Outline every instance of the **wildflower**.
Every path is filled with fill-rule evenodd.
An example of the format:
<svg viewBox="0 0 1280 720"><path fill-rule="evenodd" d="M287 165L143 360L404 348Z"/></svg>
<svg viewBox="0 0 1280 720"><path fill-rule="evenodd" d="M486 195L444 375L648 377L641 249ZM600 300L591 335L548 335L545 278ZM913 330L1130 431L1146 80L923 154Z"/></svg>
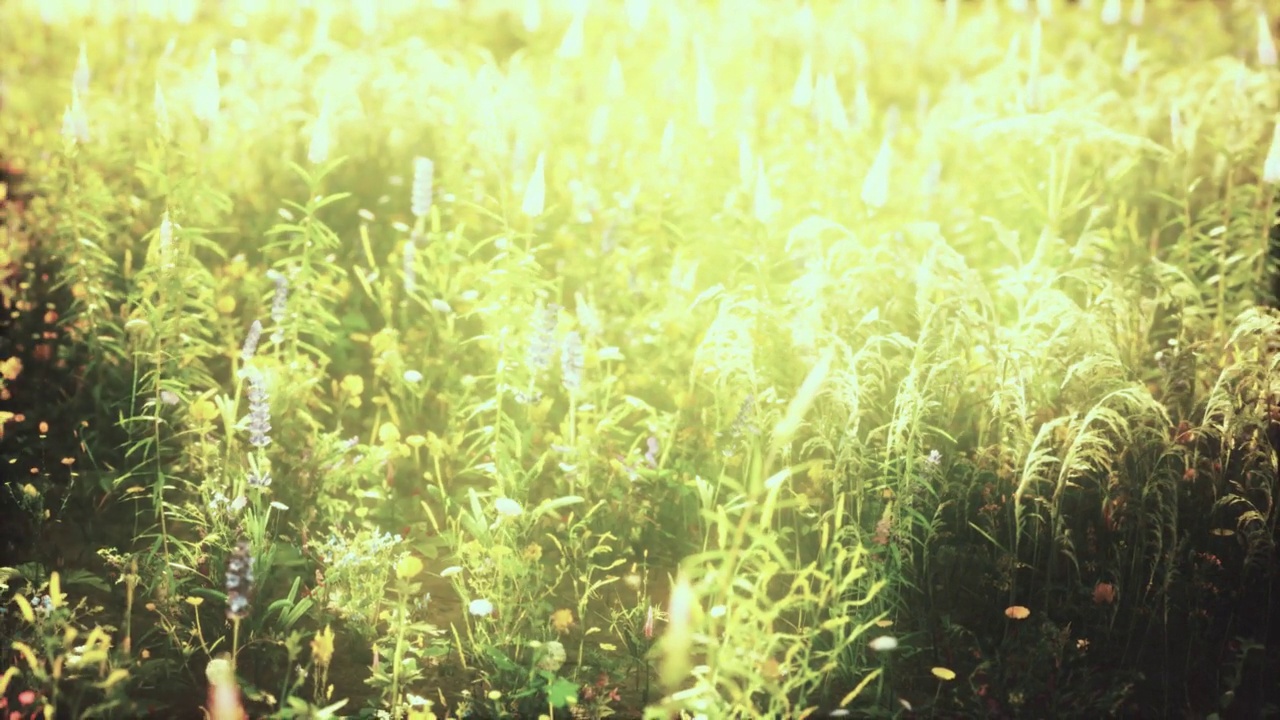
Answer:
<svg viewBox="0 0 1280 720"><path fill-rule="evenodd" d="M581 388L584 363L583 350L580 335L575 331L571 331L566 335L561 353L562 365L562 383L566 390L574 392Z"/></svg>
<svg viewBox="0 0 1280 720"><path fill-rule="evenodd" d="M541 559L543 552L541 545L537 543L531 543L525 547L522 553L522 559L529 562L536 562Z"/></svg>
<svg viewBox="0 0 1280 720"><path fill-rule="evenodd" d="M738 413L730 428L731 437L738 438L746 434L755 434L756 429L751 419L753 414L755 398L753 394L748 394L741 405Z"/></svg>
<svg viewBox="0 0 1280 720"><path fill-rule="evenodd" d="M249 486L257 488L266 488L270 486L273 480L269 472L263 469L257 469L255 468L248 473L247 480Z"/></svg>
<svg viewBox="0 0 1280 720"><path fill-rule="evenodd" d="M198 424L202 424L212 420L217 417L218 411L216 406L212 401L205 399L201 399L192 403L188 408L188 413L192 421Z"/></svg>
<svg viewBox="0 0 1280 720"><path fill-rule="evenodd" d="M955 672L945 667L931 667L931 673L940 680L947 681L954 680L956 676Z"/></svg>
<svg viewBox="0 0 1280 720"><path fill-rule="evenodd" d="M1134 0L1130 13L1129 20L1130 24L1134 26L1140 26L1144 23L1145 9L1145 0Z"/></svg>
<svg viewBox="0 0 1280 720"><path fill-rule="evenodd" d="M659 156L661 161L664 165L670 163L673 157L674 150L675 128L674 119L669 119L665 125L661 138Z"/></svg>
<svg viewBox="0 0 1280 720"><path fill-rule="evenodd" d="M656 437L650 436L646 441L647 449L644 458L651 468L657 469L658 465L659 442Z"/></svg>
<svg viewBox="0 0 1280 720"><path fill-rule="evenodd" d="M567 658L567 653L562 643L552 640L544 644L542 650L542 654L537 664L539 669L554 673L560 669L564 664Z"/></svg>
<svg viewBox="0 0 1280 720"><path fill-rule="evenodd" d="M204 76L195 98L194 113L198 119L207 123L212 123L216 118L220 103L220 89L216 49L211 49Z"/></svg>
<svg viewBox="0 0 1280 720"><path fill-rule="evenodd" d="M868 208L875 210L882 208L888 201L890 174L890 168L892 160L892 147L886 137L882 142L876 157L863 182L861 193L861 199Z"/></svg>
<svg viewBox="0 0 1280 720"><path fill-rule="evenodd" d="M879 636L871 641L867 646L872 650L878 652L883 652L895 650L898 646L898 642L895 637L887 636Z"/></svg>
<svg viewBox="0 0 1280 720"><path fill-rule="evenodd" d="M452 307L447 302L442 299L437 298L433 298L430 302L431 307L442 314L448 314L453 312Z"/></svg>
<svg viewBox="0 0 1280 720"><path fill-rule="evenodd" d="M411 197L411 212L417 218L424 218L429 214L433 198L433 185L434 163L430 159L423 157L416 157L414 163L414 174Z"/></svg>
<svg viewBox="0 0 1280 720"><path fill-rule="evenodd" d="M540 153L537 158L534 171L525 188L521 209L526 216L533 218L541 216L545 210L545 195L546 191L545 178L545 153Z"/></svg>
<svg viewBox="0 0 1280 720"><path fill-rule="evenodd" d="M521 515L523 510L519 503L509 498L502 497L495 500L495 508L500 515L510 517L515 517Z"/></svg>
<svg viewBox="0 0 1280 720"><path fill-rule="evenodd" d="M774 198L770 192L768 180L762 159L760 160L755 174L755 181L753 205L753 213L756 220L761 223L766 224L772 219L781 208L781 202Z"/></svg>
<svg viewBox="0 0 1280 720"><path fill-rule="evenodd" d="M209 683L208 700L209 716L215 720L239 720L247 716L240 699L240 694L234 671L229 660L220 657L211 660L206 667L206 677Z"/></svg>
<svg viewBox="0 0 1280 720"><path fill-rule="evenodd" d="M695 93L696 110L699 123L705 128L713 128L715 121L716 91L705 58L701 43L695 41L696 84Z"/></svg>
<svg viewBox="0 0 1280 720"><path fill-rule="evenodd" d="M227 594L227 618L236 622L247 616L249 609L248 597L251 592L254 580L253 571L253 562L248 541L240 540L228 559L225 576L225 586Z"/></svg>
<svg viewBox="0 0 1280 720"><path fill-rule="evenodd" d="M566 59L573 59L582 55L584 43L585 3L582 8L575 12L570 24L563 37L556 53L559 57Z"/></svg>
<svg viewBox="0 0 1280 720"><path fill-rule="evenodd" d="M477 599L471 601L468 607L470 614L480 617L486 617L493 613L494 609L492 602L486 599Z"/></svg>
<svg viewBox="0 0 1280 720"><path fill-rule="evenodd" d="M271 441L268 435L272 428L270 422L270 411L268 403L268 396L263 378L259 373L255 373L250 376L247 396L249 403L249 426L250 444L259 449L267 447Z"/></svg>
<svg viewBox="0 0 1280 720"><path fill-rule="evenodd" d="M169 116L163 93L158 81L155 84L155 89L153 99L153 105L156 118L156 127L161 137L166 140L170 138L171 134L171 130Z"/></svg>
<svg viewBox="0 0 1280 720"><path fill-rule="evenodd" d="M1125 75L1130 75L1136 72L1142 59L1137 46L1137 36L1131 33L1128 38L1126 47L1121 64L1121 72Z"/></svg>
<svg viewBox="0 0 1280 720"><path fill-rule="evenodd" d="M941 452L936 449L932 449L926 459L929 464L934 465L940 465L942 458Z"/></svg>
<svg viewBox="0 0 1280 720"><path fill-rule="evenodd" d="M1122 12L1122 5L1121 0L1104 0L1101 12L1101 20L1103 24L1112 25L1119 23Z"/></svg>
<svg viewBox="0 0 1280 720"><path fill-rule="evenodd" d="M17 355L0 361L0 376L9 381L15 381L21 373L23 369L23 365L21 360Z"/></svg>
<svg viewBox="0 0 1280 720"><path fill-rule="evenodd" d="M1100 582L1096 584L1093 593L1093 600L1095 604L1112 604L1115 600L1115 586L1110 583Z"/></svg>
<svg viewBox="0 0 1280 720"><path fill-rule="evenodd" d="M87 57L87 51L86 46L82 43L79 49L79 55L77 64L73 76L73 87L83 96L87 95L89 90L89 84L91 75Z"/></svg>
<svg viewBox="0 0 1280 720"><path fill-rule="evenodd" d="M255 320L251 325L246 336L242 347L241 356L242 360L247 363L255 356L261 337L263 329L262 324L259 320Z"/></svg>
<svg viewBox="0 0 1280 720"><path fill-rule="evenodd" d="M421 382L423 378L422 373L416 370L406 370L403 374L403 379L407 382L414 384Z"/></svg>
<svg viewBox="0 0 1280 720"><path fill-rule="evenodd" d="M215 302L215 307L220 314L229 315L234 312L237 306L235 298L230 295L221 295Z"/></svg>
<svg viewBox="0 0 1280 720"><path fill-rule="evenodd" d="M1257 52L1259 64L1265 66L1275 66L1277 62L1277 50L1265 12L1259 10L1257 18L1257 28L1258 32L1257 45Z"/></svg>
<svg viewBox="0 0 1280 720"><path fill-rule="evenodd" d="M802 61L802 65L792 90L791 103L795 108L807 108L812 104L814 97L813 63L811 53L806 53Z"/></svg>
<svg viewBox="0 0 1280 720"><path fill-rule="evenodd" d="M247 498L243 495L241 495L236 497L233 501L231 501L228 507L232 513L237 513L245 508L247 504Z"/></svg>
<svg viewBox="0 0 1280 720"><path fill-rule="evenodd" d="M440 578L447 578L457 574L460 574L463 570L463 568L459 566L451 566L446 568L440 572Z"/></svg>
<svg viewBox="0 0 1280 720"><path fill-rule="evenodd" d="M1005 614L1009 619L1019 620L1026 619L1030 614L1030 610L1023 606L1014 606L1006 607Z"/></svg>
<svg viewBox="0 0 1280 720"><path fill-rule="evenodd" d="M64 110L62 132L64 139L71 143L85 144L89 142L88 120L81 101L79 92L73 86L71 104Z"/></svg>
<svg viewBox="0 0 1280 720"><path fill-rule="evenodd" d="M319 165L325 162L329 156L332 142L331 115L327 101L323 106L311 130L307 159L312 165Z"/></svg>
<svg viewBox="0 0 1280 720"><path fill-rule="evenodd" d="M396 564L395 571L397 577L402 580L408 580L418 575L423 569L423 564L421 560L412 554L407 554Z"/></svg>
<svg viewBox="0 0 1280 720"><path fill-rule="evenodd" d="M540 310L535 324L531 341L526 354L526 363L529 369L535 374L546 369L550 366L555 350L553 338L555 331L559 306L552 302L543 306Z"/></svg>
<svg viewBox="0 0 1280 720"><path fill-rule="evenodd" d="M542 19L541 10L541 0L525 0L524 9L522 15L522 24L527 33L535 33L541 26Z"/></svg>
<svg viewBox="0 0 1280 720"><path fill-rule="evenodd" d="M567 608L562 608L553 612L550 618L550 622L552 626L557 632L562 633L567 632L574 623L573 611Z"/></svg>
<svg viewBox="0 0 1280 720"><path fill-rule="evenodd" d="M278 344L283 343L284 335L282 326L286 318L288 294L288 282L286 277L280 272L272 270L267 275L275 282L275 289L270 313L272 320L276 327L271 337L272 342Z"/></svg>
<svg viewBox="0 0 1280 720"><path fill-rule="evenodd" d="M1170 110L1170 134L1175 143L1181 147L1184 143L1183 136L1185 132L1185 126L1178 105L1173 105Z"/></svg>
<svg viewBox="0 0 1280 720"><path fill-rule="evenodd" d="M386 422L379 427L378 435L380 442L387 445L393 444L399 442L401 436L398 428L394 423Z"/></svg>
<svg viewBox="0 0 1280 720"><path fill-rule="evenodd" d="M347 395L347 404L353 408L357 408L361 406L362 402L361 396L364 389L364 382L361 376L349 374L343 377L339 386L342 392Z"/></svg>
<svg viewBox="0 0 1280 720"><path fill-rule="evenodd" d="M646 616L642 631L645 638L650 640L654 637L655 631L655 615L653 606L649 605L647 609Z"/></svg>

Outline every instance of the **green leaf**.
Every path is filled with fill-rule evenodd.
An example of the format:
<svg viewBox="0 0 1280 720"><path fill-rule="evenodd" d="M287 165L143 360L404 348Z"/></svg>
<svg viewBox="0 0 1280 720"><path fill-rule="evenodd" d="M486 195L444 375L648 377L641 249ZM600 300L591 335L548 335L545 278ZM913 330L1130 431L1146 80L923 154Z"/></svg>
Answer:
<svg viewBox="0 0 1280 720"><path fill-rule="evenodd" d="M517 672L521 670L507 655L500 650L492 646L490 646L485 649L486 654L489 658L499 670L507 672Z"/></svg>
<svg viewBox="0 0 1280 720"><path fill-rule="evenodd" d="M576 702L578 687L576 683L563 678L557 678L547 687L547 692L548 702L554 707L560 708L567 707L570 702Z"/></svg>
<svg viewBox="0 0 1280 720"><path fill-rule="evenodd" d="M73 569L63 570L61 581L64 586L85 586L106 592L111 592L111 586L104 580L90 572L83 570Z"/></svg>

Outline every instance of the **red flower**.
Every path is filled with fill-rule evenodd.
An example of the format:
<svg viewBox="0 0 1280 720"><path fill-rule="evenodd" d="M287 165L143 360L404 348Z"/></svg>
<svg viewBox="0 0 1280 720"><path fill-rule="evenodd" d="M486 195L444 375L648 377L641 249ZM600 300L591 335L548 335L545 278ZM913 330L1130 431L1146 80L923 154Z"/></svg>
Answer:
<svg viewBox="0 0 1280 720"><path fill-rule="evenodd" d="M1093 592L1093 601L1097 604L1112 604L1115 600L1115 587L1110 583L1098 582Z"/></svg>
<svg viewBox="0 0 1280 720"><path fill-rule="evenodd" d="M34 691L30 690L27 690L20 693L18 697L19 702L24 706L31 705L36 700L36 695Z"/></svg>

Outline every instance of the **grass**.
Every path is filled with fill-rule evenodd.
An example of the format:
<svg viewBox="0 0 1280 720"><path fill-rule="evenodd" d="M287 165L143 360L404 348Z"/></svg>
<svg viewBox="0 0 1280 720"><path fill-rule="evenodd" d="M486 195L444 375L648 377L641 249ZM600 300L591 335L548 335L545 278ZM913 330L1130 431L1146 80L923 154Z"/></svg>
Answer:
<svg viewBox="0 0 1280 720"><path fill-rule="evenodd" d="M1280 169L1272 21L1250 3L893 2L445 0L370 4L10 2L0 36L14 57L1 74L6 341L0 345L6 526L3 705L18 717L775 717L1168 717L1275 713L1276 493L1280 436L1272 234Z"/></svg>

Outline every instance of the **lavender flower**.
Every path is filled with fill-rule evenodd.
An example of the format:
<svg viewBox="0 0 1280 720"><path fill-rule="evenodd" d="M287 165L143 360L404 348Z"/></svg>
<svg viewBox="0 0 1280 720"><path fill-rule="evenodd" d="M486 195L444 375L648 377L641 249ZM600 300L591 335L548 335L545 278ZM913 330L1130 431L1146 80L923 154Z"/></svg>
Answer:
<svg viewBox="0 0 1280 720"><path fill-rule="evenodd" d="M249 424L250 444L258 448L264 448L272 442L268 436L271 430L269 405L265 384L260 374L255 373L249 377L249 387L247 395L249 402Z"/></svg>
<svg viewBox="0 0 1280 720"><path fill-rule="evenodd" d="M527 366L535 374L550 367L555 351L554 336L559 306L553 303L544 306L539 313L526 357Z"/></svg>
<svg viewBox="0 0 1280 720"><path fill-rule="evenodd" d="M562 382L565 388L571 392L579 390L581 386L584 361L582 343L578 332L570 331L565 338L561 354L562 368Z"/></svg>
<svg viewBox="0 0 1280 720"><path fill-rule="evenodd" d="M237 544L227 561L225 577L225 585L227 596L227 618L236 622L248 616L249 609L249 601L248 597L251 593L254 580L253 571L253 560L248 542L242 539Z"/></svg>
<svg viewBox="0 0 1280 720"><path fill-rule="evenodd" d="M411 210L413 215L418 218L426 217L430 211L433 197L433 180L434 164L430 159L423 157L416 157L414 165L414 178L412 188Z"/></svg>
<svg viewBox="0 0 1280 720"><path fill-rule="evenodd" d="M264 470L254 469L247 475L247 481L250 487L261 488L265 489L272 484L273 479L268 471Z"/></svg>
<svg viewBox="0 0 1280 720"><path fill-rule="evenodd" d="M288 280L282 273L273 270L268 272L268 276L275 282L275 291L271 308L271 318L275 326L271 339L273 343L278 344L282 343L284 339L283 324L287 316Z"/></svg>
<svg viewBox="0 0 1280 720"><path fill-rule="evenodd" d="M657 437L651 436L647 440L647 450L644 457L650 467L656 469L658 466L658 461L659 443Z"/></svg>
<svg viewBox="0 0 1280 720"><path fill-rule="evenodd" d="M244 362L248 362L255 356L261 337L263 329L260 320L255 320L250 327L242 348L241 357Z"/></svg>
<svg viewBox="0 0 1280 720"><path fill-rule="evenodd" d="M734 438L738 438L746 434L755 434L757 430L752 420L755 404L755 399L753 394L748 394L744 400L736 417L731 426L730 433Z"/></svg>

